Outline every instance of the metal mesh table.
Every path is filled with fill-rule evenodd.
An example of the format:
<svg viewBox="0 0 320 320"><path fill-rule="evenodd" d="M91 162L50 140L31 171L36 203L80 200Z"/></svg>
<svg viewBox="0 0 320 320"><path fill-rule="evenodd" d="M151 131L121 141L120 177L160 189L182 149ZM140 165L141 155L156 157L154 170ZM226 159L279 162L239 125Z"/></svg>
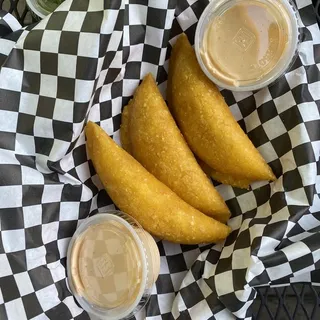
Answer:
<svg viewBox="0 0 320 320"><path fill-rule="evenodd" d="M297 283L290 286L284 287L271 288L267 287L257 288L258 294L253 306L253 320L315 320L320 318L320 287L315 287L308 283Z"/></svg>
<svg viewBox="0 0 320 320"><path fill-rule="evenodd" d="M257 288L257 297L252 308L254 320L315 320L320 318L320 287L315 287L308 283L297 283L290 286L273 288L265 287ZM28 9L25 0L0 0L0 9L2 9L13 14L23 26L31 24L36 21ZM318 21L320 24L320 0L313 0L317 15Z"/></svg>
<svg viewBox="0 0 320 320"><path fill-rule="evenodd" d="M2 9L8 12L13 14L18 20L20 24L24 26L32 23L35 22L35 21L30 11L29 11L25 0L0 0L0 9Z"/></svg>

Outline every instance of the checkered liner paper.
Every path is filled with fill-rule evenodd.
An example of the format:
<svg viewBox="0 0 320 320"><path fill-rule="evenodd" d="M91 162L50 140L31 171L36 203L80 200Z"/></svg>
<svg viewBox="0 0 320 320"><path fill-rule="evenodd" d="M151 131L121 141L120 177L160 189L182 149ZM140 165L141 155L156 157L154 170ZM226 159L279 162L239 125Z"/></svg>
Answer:
<svg viewBox="0 0 320 320"><path fill-rule="evenodd" d="M124 1L80 0L67 0L53 14L34 26L22 29L13 17L0 11L0 208L0 320L47 319L88 319L88 315L77 305L66 284L66 253L68 244L79 223L91 214L113 208L113 204L101 184L86 153L84 127L88 119L98 123L118 142L122 107L127 103L143 76L150 72L156 77L160 89L165 95L168 64L172 45L180 33L185 32L193 44L197 21L208 2L191 0L129 0ZM319 160L320 140L320 34L310 0L298 0L302 43L299 49L299 56L289 71L276 83L258 92L234 93L225 90L221 91L234 116L277 175L278 180L272 183L262 182L253 183L250 191L237 189L224 185L216 185L233 214L228 223L233 230L226 242L215 245L197 246L176 245L163 241L158 242L161 255L161 272L145 312L148 320L173 319L250 319L251 311L250 307L256 295L255 286L286 284L303 280L320 286L320 164Z"/></svg>

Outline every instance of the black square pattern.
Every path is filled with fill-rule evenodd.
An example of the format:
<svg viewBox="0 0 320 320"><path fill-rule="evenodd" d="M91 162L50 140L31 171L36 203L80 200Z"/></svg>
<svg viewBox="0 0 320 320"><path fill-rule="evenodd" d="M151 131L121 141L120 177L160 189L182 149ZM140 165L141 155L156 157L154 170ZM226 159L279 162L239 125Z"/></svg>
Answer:
<svg viewBox="0 0 320 320"><path fill-rule="evenodd" d="M33 318L37 316L43 312L43 310L35 293L31 293L22 297L22 299L26 312L27 316L29 319Z"/></svg>
<svg viewBox="0 0 320 320"><path fill-rule="evenodd" d="M21 168L19 165L1 164L0 165L0 171L4 173L0 176L0 186L13 185L21 185L22 183L22 177Z"/></svg>
<svg viewBox="0 0 320 320"><path fill-rule="evenodd" d="M158 65L159 63L159 58L161 51L161 49L150 45L145 45L145 46L142 59L143 59L144 62L149 62L149 63Z"/></svg>
<svg viewBox="0 0 320 320"><path fill-rule="evenodd" d="M150 8L148 9L147 20L147 25L157 28L161 29L165 29L165 25L166 21L167 10L158 10L154 8Z"/></svg>
<svg viewBox="0 0 320 320"><path fill-rule="evenodd" d="M41 266L39 267L38 267L28 271L28 273L32 282L34 285L34 289L37 291L42 289L53 284L53 281L50 270L45 266Z"/></svg>
<svg viewBox="0 0 320 320"><path fill-rule="evenodd" d="M7 253L7 257L11 268L13 273L16 274L20 273L25 272L27 268L26 257L26 252L22 250L20 251L13 252L11 253Z"/></svg>
<svg viewBox="0 0 320 320"><path fill-rule="evenodd" d="M42 204L42 222L43 224L47 224L53 222L58 221L59 219L60 203L58 202L52 202L54 203L50 203Z"/></svg>
<svg viewBox="0 0 320 320"><path fill-rule="evenodd" d="M1 289L4 302L8 302L12 300L14 300L20 297L20 294L15 280L13 276L7 276L3 277L0 277L0 287ZM8 288L7 290L4 288Z"/></svg>
<svg viewBox="0 0 320 320"><path fill-rule="evenodd" d="M54 30L61 31L65 22L66 16L67 18L68 12L66 11L57 11L53 13L55 14L50 15L46 27L47 30Z"/></svg>
<svg viewBox="0 0 320 320"><path fill-rule="evenodd" d="M55 99L47 97L41 96L40 95L39 99L37 111L36 115L40 117L51 119L52 119L54 111L55 103Z"/></svg>
<svg viewBox="0 0 320 320"><path fill-rule="evenodd" d="M28 135L33 135L34 131L34 123L35 117L32 115L21 113L19 113L18 118L17 129L17 133Z"/></svg>
<svg viewBox="0 0 320 320"><path fill-rule="evenodd" d="M174 288L172 282L172 280L170 274L160 274L156 283L157 293L162 294L174 292Z"/></svg>
<svg viewBox="0 0 320 320"><path fill-rule="evenodd" d="M24 49L39 51L40 51L41 42L43 34L43 30L33 30L33 32L28 33L24 41Z"/></svg>
<svg viewBox="0 0 320 320"><path fill-rule="evenodd" d="M35 248L39 247L43 245L42 236L42 226L40 225L28 228L25 229L26 248L29 249Z"/></svg>
<svg viewBox="0 0 320 320"><path fill-rule="evenodd" d="M62 31L59 45L59 53L74 55L77 55L79 39L79 33L75 32L67 31Z"/></svg>
<svg viewBox="0 0 320 320"><path fill-rule="evenodd" d="M41 201L44 187L42 186L44 185L23 185L22 187L23 193L22 202L23 206L25 206L41 204Z"/></svg>
<svg viewBox="0 0 320 320"><path fill-rule="evenodd" d="M76 78L82 80L95 80L97 69L98 62L97 59L85 57L78 57L77 60L76 74Z"/></svg>
<svg viewBox="0 0 320 320"><path fill-rule="evenodd" d="M249 115L254 111L256 110L256 103L253 95L249 96L249 97L242 100L237 103L241 112L243 117L247 117Z"/></svg>
<svg viewBox="0 0 320 320"><path fill-rule="evenodd" d="M35 94L39 94L40 90L40 74L32 72L27 72L26 70L23 74L22 92L30 93Z"/></svg>
<svg viewBox="0 0 320 320"><path fill-rule="evenodd" d="M1 108L2 110L15 111L15 112L19 110L19 105L21 93L16 91L12 91L3 89L0 89L0 100Z"/></svg>
<svg viewBox="0 0 320 320"><path fill-rule="evenodd" d="M13 230L22 229L24 228L24 224L22 208L8 208L6 209L0 209L0 216L2 219L1 229L4 230Z"/></svg>
<svg viewBox="0 0 320 320"><path fill-rule="evenodd" d="M97 11L93 12L87 12L84 21L82 25L81 32L98 33L99 35L100 31L104 13L102 12L104 11Z"/></svg>
<svg viewBox="0 0 320 320"><path fill-rule="evenodd" d="M62 77L58 77L58 83L57 94L57 98L67 100L74 101L75 93L75 80L70 78Z"/></svg>
<svg viewBox="0 0 320 320"><path fill-rule="evenodd" d="M186 263L184 258L183 254L178 254L180 255L169 256L167 257L167 261L169 269L170 274L183 271L187 269Z"/></svg>
<svg viewBox="0 0 320 320"><path fill-rule="evenodd" d="M53 145L53 139L47 138L35 137L35 143L36 153L41 154L48 156L49 156Z"/></svg>
<svg viewBox="0 0 320 320"><path fill-rule="evenodd" d="M41 52L40 59L41 72L42 74L57 75L58 71L58 55L54 53Z"/></svg>

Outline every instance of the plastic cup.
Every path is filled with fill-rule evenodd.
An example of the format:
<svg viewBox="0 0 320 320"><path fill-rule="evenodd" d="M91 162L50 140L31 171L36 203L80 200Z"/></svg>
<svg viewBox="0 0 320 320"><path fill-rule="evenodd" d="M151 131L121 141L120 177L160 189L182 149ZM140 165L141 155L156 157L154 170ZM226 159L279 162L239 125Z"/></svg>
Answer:
<svg viewBox="0 0 320 320"><path fill-rule="evenodd" d="M62 2L63 1L43 0L26 0L28 6L35 17L36 18L40 20L44 18L55 10Z"/></svg>
<svg viewBox="0 0 320 320"><path fill-rule="evenodd" d="M154 239L130 216L120 211L112 211L105 213L100 213L84 220L76 231L70 242L67 255L67 267L69 287L81 307L91 315L99 319L107 320L130 319L145 306L150 296L151 289L158 277L160 266L160 255Z"/></svg>
<svg viewBox="0 0 320 320"><path fill-rule="evenodd" d="M299 42L299 35L297 17L297 11L292 3L286 0L215 0L210 2L200 17L195 34L195 50L198 62L208 78L220 87L236 91L252 91L265 87L283 75L293 62L296 56Z"/></svg>

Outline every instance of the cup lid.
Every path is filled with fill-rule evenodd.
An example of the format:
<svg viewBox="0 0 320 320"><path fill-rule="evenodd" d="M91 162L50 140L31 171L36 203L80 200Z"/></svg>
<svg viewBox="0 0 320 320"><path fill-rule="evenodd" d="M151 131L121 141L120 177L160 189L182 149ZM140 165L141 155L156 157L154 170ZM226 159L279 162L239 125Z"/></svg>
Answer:
<svg viewBox="0 0 320 320"><path fill-rule="evenodd" d="M210 3L204 11L198 23L195 39L195 47L197 58L202 69L211 80L222 87L237 91L255 90L265 86L272 82L282 74L287 69L296 53L298 41L298 27L294 9L287 0L217 0Z"/></svg>
<svg viewBox="0 0 320 320"><path fill-rule="evenodd" d="M39 5L38 1L36 0L26 0L28 6L35 15L42 19L44 18L52 12L47 10L46 9Z"/></svg>
<svg viewBox="0 0 320 320"><path fill-rule="evenodd" d="M99 223L91 226L80 236L75 245L72 264L77 268L76 272L78 277L74 282L77 287L76 290L94 304L100 307L109 309L118 307L127 303L135 299L138 294L142 279L142 257L137 243L132 234L126 231L126 229L120 222L112 220Z"/></svg>
<svg viewBox="0 0 320 320"><path fill-rule="evenodd" d="M149 248L145 248L139 233L146 232L129 216L115 210L114 214L98 214L86 219L76 231L69 245L67 261L68 275L68 281L71 289L80 305L88 312L103 319L121 319L132 315L137 309L142 297L148 296L149 277L153 276L152 261L147 253Z"/></svg>

